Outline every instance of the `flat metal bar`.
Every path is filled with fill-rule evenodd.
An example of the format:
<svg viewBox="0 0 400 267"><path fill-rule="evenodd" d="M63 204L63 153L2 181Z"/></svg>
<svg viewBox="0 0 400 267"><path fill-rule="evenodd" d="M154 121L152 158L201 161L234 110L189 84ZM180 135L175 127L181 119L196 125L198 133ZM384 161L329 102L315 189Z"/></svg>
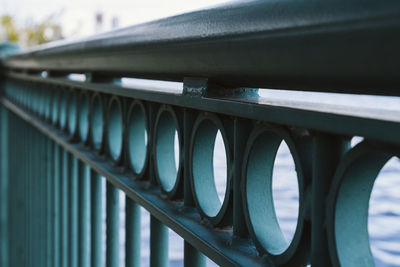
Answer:
<svg viewBox="0 0 400 267"><path fill-rule="evenodd" d="M169 267L168 254L168 246L169 248L168 239L168 227L162 224L158 219L151 215L150 216L150 267Z"/></svg>
<svg viewBox="0 0 400 267"><path fill-rule="evenodd" d="M79 204L78 193L79 188L78 185L78 159L72 154L68 154L69 158L68 162L70 167L70 174L68 179L69 185L69 216L68 214L69 222L69 267L78 267L78 240L79 242L78 235L78 202Z"/></svg>
<svg viewBox="0 0 400 267"><path fill-rule="evenodd" d="M101 34L78 41L64 41L38 47L5 60L4 65L9 68L63 71L116 73L162 79L181 80L185 77L208 77L216 83L232 87L288 88L292 89L399 94L398 64L400 56L397 50L400 45L400 39L397 33L400 27L400 3L395 0L387 0L383 3L374 0L354 1L350 4L345 0L319 2L313 1L300 2L293 0L277 3L273 0L259 0L257 1L238 1L118 30Z"/></svg>
<svg viewBox="0 0 400 267"><path fill-rule="evenodd" d="M91 186L91 190L90 194L91 198L90 202L91 212L91 267L103 266L102 261L103 250L102 229L102 192L101 179L100 175L92 169L90 171Z"/></svg>
<svg viewBox="0 0 400 267"><path fill-rule="evenodd" d="M335 134L344 135L355 135L377 140L391 142L396 144L400 144L400 125L399 123L400 113L392 111L379 111L365 107L358 107L358 115L342 114L329 113L333 110L340 110L344 108L340 106L335 107L331 106L325 111L321 109L320 105L316 105L315 111L311 108L307 109L296 108L296 103L292 103L291 106L267 105L259 104L257 98L253 99L247 99L231 97L219 98L195 97L147 91L135 90L110 84L90 83L75 82L56 78L42 78L38 76L19 74L13 74L8 77L13 77L21 80L42 82L46 84L60 84L92 91L96 91L123 96L146 100L153 102L162 103L233 116L242 117L283 125L299 127Z"/></svg>
<svg viewBox="0 0 400 267"><path fill-rule="evenodd" d="M79 203L78 207L79 211L79 225L78 223L79 231L78 252L79 254L79 267L90 267L90 206L90 181L91 183L90 174L90 168L82 162L80 160L78 164L79 171L79 175L78 179L79 185Z"/></svg>
<svg viewBox="0 0 400 267"><path fill-rule="evenodd" d="M140 206L127 196L126 199L126 236L125 241L126 239L126 253L125 251L126 258L126 262L125 267L131 267L140 266L141 260L141 219Z"/></svg>
<svg viewBox="0 0 400 267"><path fill-rule="evenodd" d="M119 169L114 168L112 162L107 160L92 152L87 150L87 148L81 144L75 144L68 141L69 137L59 131L55 131L53 127L46 124L4 98L2 101L7 108L22 119L28 122L34 127L52 139L64 149L91 167L93 171L106 178L108 182L123 191L130 198L141 206L148 210L152 215L183 238L189 242L200 251L219 265L252 266L268 266L266 259L258 257L258 253L255 247L244 247L233 245L228 246L232 237L230 233L225 231L218 231L199 222L199 215L195 208L185 208L185 212L177 212L181 206L160 198L160 189L156 186L151 186L147 183L138 181L132 181L128 173L124 173Z"/></svg>
<svg viewBox="0 0 400 267"><path fill-rule="evenodd" d="M119 266L119 225L120 227L119 220L119 192L118 188L114 186L114 184L107 182L106 189L106 204L107 202L106 209L107 216L106 219L106 231L107 235L106 240L106 267L110 267Z"/></svg>

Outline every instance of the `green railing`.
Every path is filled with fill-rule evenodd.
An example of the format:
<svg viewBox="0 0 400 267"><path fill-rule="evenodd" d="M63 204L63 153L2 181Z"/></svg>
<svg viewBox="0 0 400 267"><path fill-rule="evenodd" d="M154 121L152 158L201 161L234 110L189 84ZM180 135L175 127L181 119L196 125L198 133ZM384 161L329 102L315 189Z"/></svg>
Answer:
<svg viewBox="0 0 400 267"><path fill-rule="evenodd" d="M377 175L388 158L399 155L400 127L399 118L388 112L378 112L367 107L354 110L315 104L305 108L295 101L282 105L271 102L260 104L257 87L358 94L399 95L400 2L396 1L244 1L118 30L78 41L54 43L3 58L1 68L1 109L0 266L94 266L99 266L104 250L107 266L119 266L119 189L126 194L126 266L138 266L140 262L140 206L151 212L150 266L168 265L168 227L184 239L184 266L204 266L206 256L222 266L306 266L374 266L367 230L369 196ZM282 140L288 145L296 167L299 190L299 215L293 240L289 243L285 240L276 217L272 195L272 174L276 153ZM224 201L220 202L215 187L213 169L213 149L217 131L221 133L226 150L227 183ZM127 77L163 80L155 84L135 84L128 88L121 83ZM102 209L106 211L106 246L102 247ZM183 82L182 91L167 92L170 85L163 81ZM352 149L348 141L354 136L361 136L365 140ZM175 161L174 142L175 131L179 141L179 159ZM101 193L101 179L107 180L106 196ZM84 80L78 81L68 78L77 72ZM101 206L105 196L106 207Z"/></svg>

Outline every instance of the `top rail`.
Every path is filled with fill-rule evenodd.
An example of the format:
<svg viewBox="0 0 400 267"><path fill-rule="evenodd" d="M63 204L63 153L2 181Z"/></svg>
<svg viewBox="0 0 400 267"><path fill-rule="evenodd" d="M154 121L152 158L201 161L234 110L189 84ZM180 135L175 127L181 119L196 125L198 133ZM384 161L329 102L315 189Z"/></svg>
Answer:
<svg viewBox="0 0 400 267"><path fill-rule="evenodd" d="M380 1L372 0L296 1L292 0L276 1L258 1L233 2L204 10L189 13L138 25L74 41L64 41L51 43L6 59L3 63L6 68L25 70L44 70L58 72L97 72L103 75L118 76L129 76L180 81L185 77L207 77L211 82L227 87L255 87L371 94L400 95L398 73L400 58L398 51L400 44L400 2L395 0Z"/></svg>

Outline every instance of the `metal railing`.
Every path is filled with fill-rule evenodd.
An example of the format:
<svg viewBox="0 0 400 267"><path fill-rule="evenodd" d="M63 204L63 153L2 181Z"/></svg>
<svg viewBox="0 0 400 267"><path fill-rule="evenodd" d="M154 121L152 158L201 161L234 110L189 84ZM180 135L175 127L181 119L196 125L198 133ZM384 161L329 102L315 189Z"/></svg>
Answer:
<svg viewBox="0 0 400 267"><path fill-rule="evenodd" d="M359 94L399 95L400 1L362 1L281 1L244 1L127 28L76 41L59 42L2 58L1 131L1 222L0 266L99 266L104 248L106 252L106 266L119 266L119 207L118 188L126 194L126 266L138 266L140 262L140 206L151 213L150 266L168 266L168 227L184 239L184 266L204 266L206 256L222 266L306 266L364 266L375 265L370 250L367 230L369 197L377 174L390 157L399 155L400 127L398 116L364 107L355 112L336 106L312 105L305 109L296 102L260 104L257 87ZM299 190L299 214L294 238L290 243L285 240L275 214L271 185L275 156L282 140L288 145L296 167ZM227 183L224 201L220 202L215 188L213 169L213 148L218 130L226 147ZM182 82L182 91L167 92L155 84L123 86L122 80L129 77ZM106 179L106 247L102 247L102 179ZM348 142L352 136L361 136L365 140L352 149ZM178 135L180 156L175 163L174 140L175 131ZM70 75L78 73L82 81L70 79Z"/></svg>

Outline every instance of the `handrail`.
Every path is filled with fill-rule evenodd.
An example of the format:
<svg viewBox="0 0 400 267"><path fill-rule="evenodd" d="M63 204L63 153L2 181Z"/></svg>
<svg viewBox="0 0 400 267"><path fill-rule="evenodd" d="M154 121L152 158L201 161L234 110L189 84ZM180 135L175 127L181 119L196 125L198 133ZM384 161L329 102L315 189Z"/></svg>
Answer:
<svg viewBox="0 0 400 267"><path fill-rule="evenodd" d="M277 88L355 93L399 95L398 69L400 57L397 51L400 44L399 30L400 26L400 3L395 0L379 1L375 0L353 1L340 0L330 1L284 1L238 1L208 9L194 12L126 28L74 41L63 41L41 46L8 59L4 64L9 68L55 71L100 72L104 75L118 75L182 81L184 77L206 77L212 82L228 87L246 87Z"/></svg>

